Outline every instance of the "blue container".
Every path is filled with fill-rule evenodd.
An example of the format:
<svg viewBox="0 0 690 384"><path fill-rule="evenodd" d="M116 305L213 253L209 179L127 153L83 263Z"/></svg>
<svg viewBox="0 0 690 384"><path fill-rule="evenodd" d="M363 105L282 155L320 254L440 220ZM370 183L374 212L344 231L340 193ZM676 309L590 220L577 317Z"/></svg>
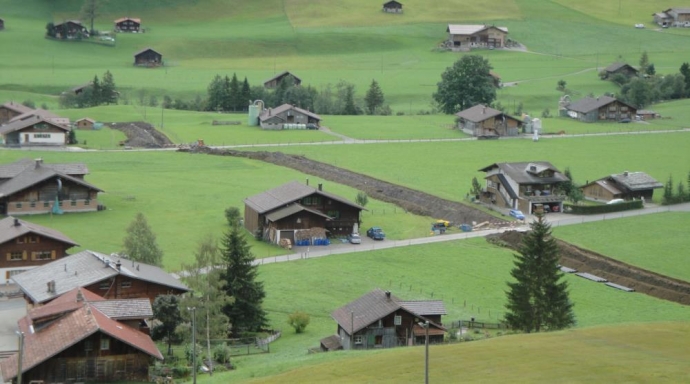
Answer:
<svg viewBox="0 0 690 384"><path fill-rule="evenodd" d="M462 224L460 227L460 229L464 232L471 232L472 230L472 226L468 224Z"/></svg>

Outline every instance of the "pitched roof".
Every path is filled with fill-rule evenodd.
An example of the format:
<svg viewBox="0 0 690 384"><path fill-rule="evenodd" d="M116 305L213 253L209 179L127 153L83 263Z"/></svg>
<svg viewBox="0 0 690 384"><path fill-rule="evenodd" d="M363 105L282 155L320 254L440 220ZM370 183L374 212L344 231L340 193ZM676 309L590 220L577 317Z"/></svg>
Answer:
<svg viewBox="0 0 690 384"><path fill-rule="evenodd" d="M0 245L6 242L31 233L53 239L67 244L71 246L78 246L78 244L65 235L53 229L27 222L26 221L9 216L0 220Z"/></svg>
<svg viewBox="0 0 690 384"><path fill-rule="evenodd" d="M637 110L634 107L615 98L608 96L601 96L597 98L586 97L570 104L565 107L569 110L582 113L588 113L592 111L598 110L600 108L617 101L620 103L629 107L632 109Z"/></svg>
<svg viewBox="0 0 690 384"><path fill-rule="evenodd" d="M495 28L504 32L508 33L508 27L500 27L484 25L468 25L448 24L447 30L450 34L457 35L471 35L482 31L491 28Z"/></svg>
<svg viewBox="0 0 690 384"><path fill-rule="evenodd" d="M87 121L91 123L95 123L96 121L90 118L86 117L79 119L75 121L77 123L81 121Z"/></svg>
<svg viewBox="0 0 690 384"><path fill-rule="evenodd" d="M614 72L624 67L628 67L636 72L638 72L639 71L627 63L623 63L617 62L611 64L605 68L605 71L610 72Z"/></svg>
<svg viewBox="0 0 690 384"><path fill-rule="evenodd" d="M15 103L11 101L10 102L6 102L0 106L13 111L21 114L32 111L33 109L22 104Z"/></svg>
<svg viewBox="0 0 690 384"><path fill-rule="evenodd" d="M274 116L289 110L294 110L318 120L322 120L320 116L311 112L289 104L284 104L275 108L269 109L264 109L261 113L259 117L260 121L263 121L269 119Z"/></svg>
<svg viewBox="0 0 690 384"><path fill-rule="evenodd" d="M285 206L289 205L303 198L315 193L360 209L364 210L366 209L341 197L304 184L296 181L293 181L280 186L245 199L244 203L260 214Z"/></svg>
<svg viewBox="0 0 690 384"><path fill-rule="evenodd" d="M141 23L141 19L139 18L121 17L123 18L121 18L114 20L114 23L118 23L129 20L137 23Z"/></svg>
<svg viewBox="0 0 690 384"><path fill-rule="evenodd" d="M677 13L682 14L690 13L690 8L674 7L675 8L670 8L664 11L665 12L673 11Z"/></svg>
<svg viewBox="0 0 690 384"><path fill-rule="evenodd" d="M11 119L10 122L14 122L20 120L26 120L32 118L32 116L35 120L37 115L40 118L44 118L44 119L53 121L55 119L67 119L60 116L49 111L40 108L38 109L34 109L25 112Z"/></svg>
<svg viewBox="0 0 690 384"><path fill-rule="evenodd" d="M403 301L389 293L378 288L337 309L331 313L331 317L349 334L353 334L357 332L382 318L400 309L404 310L422 318L426 315L445 314L445 309L442 302L435 300L429 301L428 305L420 301ZM414 310L417 309L434 312L434 313L423 314ZM433 323L435 327L443 329L440 325Z"/></svg>
<svg viewBox="0 0 690 384"><path fill-rule="evenodd" d="M323 217L329 220L331 219L331 217L318 211L310 209L305 207L300 204L293 204L278 210L272 212L266 216L267 220L274 222L283 218L288 217L296 213L304 211L311 213L315 215Z"/></svg>
<svg viewBox="0 0 690 384"><path fill-rule="evenodd" d="M35 159L23 158L12 163L0 165L0 179L13 178L29 168L34 167L35 169L37 162L41 168L42 167L52 169L59 173L69 175L71 176L88 174L88 167L83 163L44 163L42 159Z"/></svg>
<svg viewBox="0 0 690 384"><path fill-rule="evenodd" d="M614 186L613 183L609 183L604 177L604 179L596 180L580 187L580 189L582 189L591 185L595 185L595 184L615 195L622 193L619 189Z"/></svg>
<svg viewBox="0 0 690 384"><path fill-rule="evenodd" d="M395 0L390 0L383 4L385 6L390 6L397 5L402 6L403 4Z"/></svg>
<svg viewBox="0 0 690 384"><path fill-rule="evenodd" d="M144 48L134 53L134 57L135 57L145 52L150 50L151 51L161 56L162 56L162 54L154 50L153 48L147 47L148 48Z"/></svg>
<svg viewBox="0 0 690 384"><path fill-rule="evenodd" d="M569 180L562 173L549 162L541 161L534 162L495 163L479 170L481 172L488 172L498 167L500 173L504 174L519 184L549 184L561 182ZM546 178L537 176L534 172L541 172L548 169L554 171L554 176ZM535 167L535 171L530 171L530 166Z"/></svg>
<svg viewBox="0 0 690 384"><path fill-rule="evenodd" d="M44 167L38 167L36 168L29 168L10 179L0 184L0 196L8 196L23 190L53 177L70 181L96 191L103 192L101 189L79 178L73 177L56 171L50 168Z"/></svg>
<svg viewBox="0 0 690 384"><path fill-rule="evenodd" d="M419 314L423 316L440 315L446 315L447 313L444 304L442 300L419 300L415 301L399 301L399 304L404 308L413 313Z"/></svg>
<svg viewBox="0 0 690 384"><path fill-rule="evenodd" d="M187 287L168 273L158 267L110 256L92 251L86 250L35 268L14 276L13 279L22 291L35 303L41 303L51 300L72 289L90 285L118 275L162 285L184 291L190 291ZM46 283L51 280L55 281L55 293L47 292ZM119 272L116 266L116 261L121 261L121 267Z"/></svg>
<svg viewBox="0 0 690 384"><path fill-rule="evenodd" d="M29 311L27 315L18 321L19 329L24 335L24 352L22 358L22 372L26 372L95 333L100 332L131 346L157 359L162 360L163 356L149 336L144 333L116 321L100 310L97 306L107 301L99 300L92 302L86 296L87 290L75 289L70 292L64 300L55 301ZM4 381L8 381L17 376L18 358L18 353L0 362L0 372ZM44 320L39 326L38 320Z"/></svg>
<svg viewBox="0 0 690 384"><path fill-rule="evenodd" d="M271 82L271 81L279 79L288 75L290 75L295 78L298 82L301 82L302 81L300 77L297 76L289 71L284 71L272 77L265 81L264 80L264 84Z"/></svg>
<svg viewBox="0 0 690 384"><path fill-rule="evenodd" d="M45 123L64 131L69 132L70 128L64 126L53 121L48 117L43 117L39 115L30 115L35 117L33 118L13 119L10 123L2 126L0 126L0 134L5 134L13 132L22 130L23 129L39 123Z"/></svg>
<svg viewBox="0 0 690 384"><path fill-rule="evenodd" d="M654 189L663 188L663 184L659 182L644 172L625 172L620 174L611 174L608 178L625 187L632 191L650 189Z"/></svg>
<svg viewBox="0 0 690 384"><path fill-rule="evenodd" d="M153 313L151 303L147 298L139 298L135 299L126 299L102 300L91 304L108 317L116 320L135 319L143 319L153 317Z"/></svg>
<svg viewBox="0 0 690 384"><path fill-rule="evenodd" d="M494 117L498 116L503 115L507 118L515 120L522 124L522 121L493 108L486 106L482 104L478 104L474 106L459 112L455 114L455 116L471 122L481 122Z"/></svg>

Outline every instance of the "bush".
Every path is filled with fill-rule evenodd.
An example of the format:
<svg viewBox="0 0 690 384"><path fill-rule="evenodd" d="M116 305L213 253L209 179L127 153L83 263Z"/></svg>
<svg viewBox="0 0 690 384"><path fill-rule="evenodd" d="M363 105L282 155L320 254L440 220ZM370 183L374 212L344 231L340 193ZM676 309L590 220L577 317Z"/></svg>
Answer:
<svg viewBox="0 0 690 384"><path fill-rule="evenodd" d="M310 316L306 313L300 311L296 311L289 315L287 323L295 329L296 333L303 333L310 321Z"/></svg>
<svg viewBox="0 0 690 384"><path fill-rule="evenodd" d="M589 206L574 205L566 203L564 205L571 213L576 214L596 214L609 213L643 208L642 200L636 200L632 201L628 201L616 204L609 204Z"/></svg>
<svg viewBox="0 0 690 384"><path fill-rule="evenodd" d="M232 227L239 226L241 220L241 216L240 211L237 207L229 207L225 209L224 213L227 221L231 228Z"/></svg>
<svg viewBox="0 0 690 384"><path fill-rule="evenodd" d="M191 367L184 365L177 365L172 367L172 372L174 377L179 378L184 377L188 377L191 373Z"/></svg>
<svg viewBox="0 0 690 384"><path fill-rule="evenodd" d="M34 109L36 108L35 103L34 101L30 100L26 100L22 102L22 105L26 106L26 107Z"/></svg>
<svg viewBox="0 0 690 384"><path fill-rule="evenodd" d="M222 364L225 364L229 362L231 357L231 349L225 342L218 345L213 349L213 360Z"/></svg>
<svg viewBox="0 0 690 384"><path fill-rule="evenodd" d="M368 203L368 197L366 193L361 191L359 191L355 199L355 202L359 205L363 207L365 207Z"/></svg>

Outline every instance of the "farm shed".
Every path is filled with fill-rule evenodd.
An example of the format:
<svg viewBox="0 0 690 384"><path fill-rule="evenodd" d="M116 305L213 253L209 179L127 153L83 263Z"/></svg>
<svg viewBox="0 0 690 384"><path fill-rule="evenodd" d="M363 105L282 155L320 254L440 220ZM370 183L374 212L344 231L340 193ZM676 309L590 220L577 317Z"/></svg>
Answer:
<svg viewBox="0 0 690 384"><path fill-rule="evenodd" d="M69 20L58 24L54 24L55 38L64 38L71 39L77 37L83 36L88 37L89 35L87 28L78 20Z"/></svg>
<svg viewBox="0 0 690 384"><path fill-rule="evenodd" d="M383 12L390 13L402 13L403 11L403 4L397 1L393 0L392 0L383 4Z"/></svg>
<svg viewBox="0 0 690 384"><path fill-rule="evenodd" d="M466 25L448 24L447 31L449 35L448 42L454 49L467 50L478 47L495 48L501 48L505 47L509 28L484 25Z"/></svg>
<svg viewBox="0 0 690 384"><path fill-rule="evenodd" d="M635 116L642 120L650 120L662 117L660 115L654 111L650 110L638 110Z"/></svg>
<svg viewBox="0 0 690 384"><path fill-rule="evenodd" d="M586 184L581 188L586 199L601 201L609 201L613 199L618 199L631 200L643 198L648 201L652 201L654 189L661 189L664 185L644 172L630 172L626 171L620 174L613 174Z"/></svg>
<svg viewBox="0 0 690 384"><path fill-rule="evenodd" d="M627 77L631 77L638 76L639 71L630 65L626 63L622 63L616 62L618 63L613 63L608 66L602 71L603 75L602 74L602 79L610 79L614 75L621 74Z"/></svg>
<svg viewBox="0 0 690 384"><path fill-rule="evenodd" d="M95 122L96 121L90 118L86 117L75 121L75 128L82 130L93 130Z"/></svg>
<svg viewBox="0 0 690 384"><path fill-rule="evenodd" d="M567 115L580 121L585 122L610 121L619 121L623 119L633 119L638 109L611 96L602 96L597 98L586 97L577 101L564 106Z"/></svg>
<svg viewBox="0 0 690 384"><path fill-rule="evenodd" d="M439 343L443 341L446 328L442 326L441 317L447 313L443 301L437 300L403 301L390 293L392 292L376 289L370 292L332 312L331 316L337 323L336 336L342 349L372 349L425 344L425 328L418 323L429 322L429 343ZM321 340L322 344L332 349L338 349L332 336Z"/></svg>
<svg viewBox="0 0 690 384"><path fill-rule="evenodd" d="M163 65L162 54L158 52L151 48L144 48L134 54L134 65L141 66L158 66Z"/></svg>
<svg viewBox="0 0 690 384"><path fill-rule="evenodd" d="M523 123L522 121L485 105L479 104L455 114L458 124L458 128L467 133L477 137L518 136L519 130Z"/></svg>
<svg viewBox="0 0 690 384"><path fill-rule="evenodd" d="M547 205L553 211L562 211L562 204L566 197L559 189L559 183L570 180L550 163L543 161L534 161L532 162L496 163L478 170L485 173L486 187L479 199L484 202L490 204L496 204L507 208L518 209L528 214L532 214L535 210L537 205Z"/></svg>
<svg viewBox="0 0 690 384"><path fill-rule="evenodd" d="M311 112L294 106L290 104L284 104L278 107L265 109L259 114L259 124L262 129L266 129L279 130L284 129L285 124L314 124L319 125L321 120L320 116Z"/></svg>
<svg viewBox="0 0 690 384"><path fill-rule="evenodd" d="M292 73L288 71L284 71L279 74L274 76L267 80L263 83L265 88L273 89L277 87L284 78L291 76L294 80L294 85L297 86L301 85L302 79Z"/></svg>
<svg viewBox="0 0 690 384"><path fill-rule="evenodd" d="M135 33L141 31L141 19L137 18L124 17L114 20L114 30L117 32L133 32Z"/></svg>
<svg viewBox="0 0 690 384"><path fill-rule="evenodd" d="M67 255L67 249L79 245L65 235L55 230L8 216L0 221L0 284L9 284L12 277L17 274L44 264Z"/></svg>
<svg viewBox="0 0 690 384"><path fill-rule="evenodd" d="M5 26L5 24L4 19L0 18L0 31L4 30Z"/></svg>
<svg viewBox="0 0 690 384"><path fill-rule="evenodd" d="M0 362L0 370L3 382L10 381L21 375L22 382L36 383L113 382L126 380L149 381L148 368L157 360L163 360L163 356L150 337L146 322L154 315L150 303L146 299L118 300L108 300L84 289L76 288L66 293L47 305L29 310L27 315L18 321L18 328L24 334L23 353L20 360L17 352Z"/></svg>
<svg viewBox="0 0 690 384"><path fill-rule="evenodd" d="M316 188L294 181L245 199L244 224L246 229L252 233L262 232L263 238L272 242L278 244L281 238L289 238L294 243L295 232L312 228L324 228L332 235L346 235L352 233L355 224L360 225L360 213L364 208L337 195L324 191L321 184Z"/></svg>

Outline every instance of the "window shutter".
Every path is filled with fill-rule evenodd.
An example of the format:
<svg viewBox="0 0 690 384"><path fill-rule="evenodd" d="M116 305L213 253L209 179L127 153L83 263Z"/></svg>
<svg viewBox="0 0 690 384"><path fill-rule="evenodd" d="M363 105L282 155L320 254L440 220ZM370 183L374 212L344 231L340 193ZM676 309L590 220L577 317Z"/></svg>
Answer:
<svg viewBox="0 0 690 384"><path fill-rule="evenodd" d="M57 251L53 250L51 252L51 259L54 259L52 260L56 259L56 252Z"/></svg>
<svg viewBox="0 0 690 384"><path fill-rule="evenodd" d="M36 258L36 252L32 252L31 255L31 260L34 260L35 262Z"/></svg>
<svg viewBox="0 0 690 384"><path fill-rule="evenodd" d="M27 260L27 251L23 251L22 255L22 259L25 260Z"/></svg>
<svg viewBox="0 0 690 384"><path fill-rule="evenodd" d="M7 253L6 257L7 255L7 261L10 261L11 259L11 253Z"/></svg>

